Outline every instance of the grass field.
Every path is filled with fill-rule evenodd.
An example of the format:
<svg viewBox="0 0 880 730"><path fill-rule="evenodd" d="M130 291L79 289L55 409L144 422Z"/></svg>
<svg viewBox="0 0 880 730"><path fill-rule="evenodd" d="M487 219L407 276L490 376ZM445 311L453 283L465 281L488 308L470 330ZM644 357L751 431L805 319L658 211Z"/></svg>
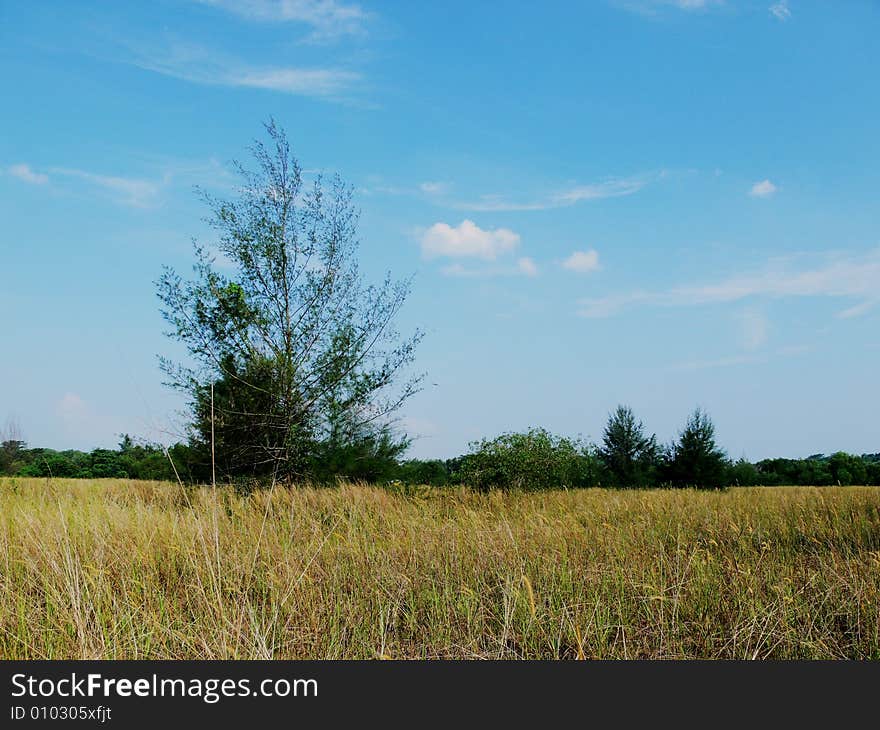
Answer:
<svg viewBox="0 0 880 730"><path fill-rule="evenodd" d="M355 485L323 489L274 489L241 496L228 489L183 489L175 485L151 482L2 479L0 483L0 658L716 658L880 658L880 488L750 488L720 492L587 490L483 495L464 490L412 490L406 493Z"/></svg>

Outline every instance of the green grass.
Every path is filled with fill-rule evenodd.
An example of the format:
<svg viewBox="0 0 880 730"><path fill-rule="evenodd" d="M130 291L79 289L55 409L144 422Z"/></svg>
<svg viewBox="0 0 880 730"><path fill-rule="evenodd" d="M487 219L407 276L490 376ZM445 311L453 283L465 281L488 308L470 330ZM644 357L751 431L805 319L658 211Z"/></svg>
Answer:
<svg viewBox="0 0 880 730"><path fill-rule="evenodd" d="M0 658L716 658L880 658L880 488L751 488L720 492L595 490L480 494L462 489L416 489L404 494L353 484L331 489L281 488L241 496L228 489L182 489L176 485L149 482L0 479Z"/></svg>

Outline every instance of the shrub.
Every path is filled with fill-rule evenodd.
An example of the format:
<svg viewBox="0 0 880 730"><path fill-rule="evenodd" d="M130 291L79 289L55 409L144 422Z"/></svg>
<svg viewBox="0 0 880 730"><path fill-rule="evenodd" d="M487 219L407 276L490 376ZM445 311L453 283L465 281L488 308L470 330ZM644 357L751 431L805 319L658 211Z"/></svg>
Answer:
<svg viewBox="0 0 880 730"><path fill-rule="evenodd" d="M592 449L578 441L555 436L542 429L532 429L525 433L508 433L491 440L485 440L471 444L472 451L463 459L460 472L462 482L480 490L486 490L490 488L536 490L566 487L585 487L598 485L598 463Z"/></svg>

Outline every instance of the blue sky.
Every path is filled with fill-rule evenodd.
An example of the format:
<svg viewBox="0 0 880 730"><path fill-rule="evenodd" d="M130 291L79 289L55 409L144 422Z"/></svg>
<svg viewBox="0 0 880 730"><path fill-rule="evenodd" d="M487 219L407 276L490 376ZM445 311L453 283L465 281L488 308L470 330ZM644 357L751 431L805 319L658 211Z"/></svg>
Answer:
<svg viewBox="0 0 880 730"><path fill-rule="evenodd" d="M5 90L0 139L0 308L6 314L0 368L0 419L15 417L29 443L60 448L114 445L121 431L165 441L180 433L180 398L163 387L155 355L180 353L164 336L153 284L164 263L187 271L193 237L211 241L193 185L224 194L234 190L228 162L241 157L270 114L285 127L306 170L338 172L357 189L364 272L416 277L399 326L426 330L417 365L428 373L425 390L407 404L402 422L414 437L413 456L460 454L471 440L533 425L596 440L614 405L628 402L662 442L671 439L696 404L711 412L720 440L733 457L801 456L820 451L880 452L880 230L880 81L880 5L874 2L639 0L580 3L424 3L333 0L206 0L202 2L8 2L0 6L0 76Z"/></svg>

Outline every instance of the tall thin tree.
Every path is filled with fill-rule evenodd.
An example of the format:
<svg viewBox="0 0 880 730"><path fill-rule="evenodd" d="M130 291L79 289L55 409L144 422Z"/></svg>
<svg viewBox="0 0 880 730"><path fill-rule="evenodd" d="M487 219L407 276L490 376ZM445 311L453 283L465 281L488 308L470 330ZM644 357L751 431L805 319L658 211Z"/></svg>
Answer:
<svg viewBox="0 0 880 730"><path fill-rule="evenodd" d="M389 273L379 285L365 285L358 266L357 213L352 204L352 189L335 176L327 184L320 175L309 186L282 130L271 121L266 126L267 140L253 143L254 171L235 163L241 182L238 198L224 201L202 192L218 237L214 248L195 242L194 278L188 281L167 267L156 285L170 336L185 344L193 363L188 366L160 359L170 384L190 394L195 442L209 442L210 385L214 389L217 466L225 475L248 474L294 477L304 474L317 444L387 443L395 411L420 387L421 377L410 370L421 331L402 339L393 323L409 292L409 281L393 280Z"/></svg>

